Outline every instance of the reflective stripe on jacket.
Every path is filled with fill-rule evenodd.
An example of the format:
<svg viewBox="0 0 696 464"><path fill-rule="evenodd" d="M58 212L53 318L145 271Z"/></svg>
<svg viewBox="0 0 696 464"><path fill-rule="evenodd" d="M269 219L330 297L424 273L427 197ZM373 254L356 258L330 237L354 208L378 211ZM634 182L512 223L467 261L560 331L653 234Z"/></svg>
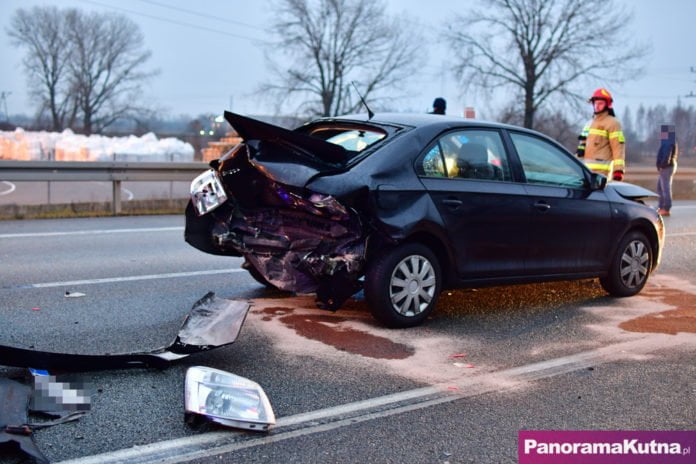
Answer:
<svg viewBox="0 0 696 464"><path fill-rule="evenodd" d="M583 134L587 133L584 154L584 162L592 171L606 175L611 180L614 171L620 171L625 172L625 139L619 121L614 117L605 112L603 112L593 117L590 125L583 130Z"/></svg>
<svg viewBox="0 0 696 464"><path fill-rule="evenodd" d="M613 175L614 167L614 160L597 160L589 159L585 158L583 161L588 168L593 172L605 175L610 181Z"/></svg>

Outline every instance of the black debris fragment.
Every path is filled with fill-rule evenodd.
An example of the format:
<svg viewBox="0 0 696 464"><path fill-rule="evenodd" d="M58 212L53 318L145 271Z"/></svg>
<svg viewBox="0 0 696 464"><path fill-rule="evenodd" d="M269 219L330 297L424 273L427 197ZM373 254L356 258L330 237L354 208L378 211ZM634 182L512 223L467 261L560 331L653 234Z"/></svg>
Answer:
<svg viewBox="0 0 696 464"><path fill-rule="evenodd" d="M98 354L94 355L48 352L10 346L0 345L0 365L69 371L99 370L134 367L151 367L164 368L172 362L195 353L206 351L233 343L237 339L251 304L246 301L217 298L213 292L210 292L194 304L190 312L186 317L176 338L170 345L148 352L138 352L118 354Z"/></svg>
<svg viewBox="0 0 696 464"><path fill-rule="evenodd" d="M49 460L43 455L34 442L32 436L32 430L27 423L27 413L31 397L31 387L12 380L0 377L0 444L13 442L18 445L23 452L33 457L40 464L49 463Z"/></svg>

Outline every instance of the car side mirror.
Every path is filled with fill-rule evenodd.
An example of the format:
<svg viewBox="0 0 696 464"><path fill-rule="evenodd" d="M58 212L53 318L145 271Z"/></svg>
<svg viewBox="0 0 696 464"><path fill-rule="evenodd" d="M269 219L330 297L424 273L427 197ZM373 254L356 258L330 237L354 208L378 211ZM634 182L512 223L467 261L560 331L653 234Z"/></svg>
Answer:
<svg viewBox="0 0 696 464"><path fill-rule="evenodd" d="M591 173L590 180L590 190L594 191L597 190L602 190L606 187L607 181L607 177L601 174L595 173Z"/></svg>

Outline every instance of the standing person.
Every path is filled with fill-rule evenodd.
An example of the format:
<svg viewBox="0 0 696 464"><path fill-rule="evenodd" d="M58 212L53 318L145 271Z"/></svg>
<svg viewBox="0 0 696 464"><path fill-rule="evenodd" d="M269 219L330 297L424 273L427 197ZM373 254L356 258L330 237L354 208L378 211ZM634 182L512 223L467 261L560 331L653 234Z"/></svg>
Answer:
<svg viewBox="0 0 696 464"><path fill-rule="evenodd" d="M577 156L584 159L586 166L594 172L605 175L609 180L622 181L625 173L625 140L621 125L615 116L613 108L613 99L610 93L604 88L598 88L587 101L593 105L594 115L591 121L584 128L579 138L580 142L577 151Z"/></svg>
<svg viewBox="0 0 696 464"><path fill-rule="evenodd" d="M657 192L659 196L659 206L658 213L663 216L669 216L672 203L672 196L671 189L673 176L677 169L678 147L676 140L675 126L665 125L661 125L660 146L658 150L656 161L656 165L659 175L657 185Z"/></svg>
<svg viewBox="0 0 696 464"><path fill-rule="evenodd" d="M428 114L436 114L445 115L446 107L446 101L445 99L441 97L436 97L433 103L433 111Z"/></svg>

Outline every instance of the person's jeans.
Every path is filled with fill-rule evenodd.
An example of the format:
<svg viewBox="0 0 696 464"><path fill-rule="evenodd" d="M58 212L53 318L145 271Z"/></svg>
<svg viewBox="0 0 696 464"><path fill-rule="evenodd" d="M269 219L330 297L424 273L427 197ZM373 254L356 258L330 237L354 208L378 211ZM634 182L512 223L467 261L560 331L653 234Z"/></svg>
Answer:
<svg viewBox="0 0 696 464"><path fill-rule="evenodd" d="M677 167L676 163L672 166L657 169L659 174L657 185L657 191L659 198L658 208L668 211L672 208L672 183L673 175L676 171Z"/></svg>

